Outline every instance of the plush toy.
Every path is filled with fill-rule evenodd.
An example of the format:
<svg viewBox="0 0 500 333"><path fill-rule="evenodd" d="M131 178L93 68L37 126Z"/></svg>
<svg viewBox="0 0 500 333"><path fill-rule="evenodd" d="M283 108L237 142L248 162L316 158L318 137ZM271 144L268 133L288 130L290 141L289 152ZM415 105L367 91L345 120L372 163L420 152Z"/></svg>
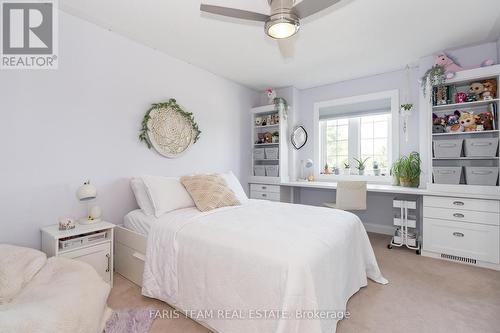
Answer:
<svg viewBox="0 0 500 333"><path fill-rule="evenodd" d="M467 100L465 101L469 102L473 102L477 101L477 96L473 93L469 93L467 96Z"/></svg>
<svg viewBox="0 0 500 333"><path fill-rule="evenodd" d="M440 117L433 113L433 125L432 132L435 133L445 133L445 127L446 121L444 117Z"/></svg>
<svg viewBox="0 0 500 333"><path fill-rule="evenodd" d="M277 96L276 92L273 88L269 88L264 92L266 92L269 102L269 104L273 104L274 102L274 100Z"/></svg>
<svg viewBox="0 0 500 333"><path fill-rule="evenodd" d="M493 117L491 113L489 112L484 112L477 115L475 117L475 121L477 125L477 127L481 126L483 130L493 130Z"/></svg>
<svg viewBox="0 0 500 333"><path fill-rule="evenodd" d="M273 141L272 137L273 137L272 133L268 132L267 131L264 135L264 142L267 143L273 143Z"/></svg>
<svg viewBox="0 0 500 333"><path fill-rule="evenodd" d="M468 112L462 112L459 119L460 123L460 124L463 128L465 132L475 131L476 129L476 119L474 115L472 113Z"/></svg>
<svg viewBox="0 0 500 333"><path fill-rule="evenodd" d="M463 103L467 101L467 94L464 92L458 92L455 96L455 103Z"/></svg>
<svg viewBox="0 0 500 333"><path fill-rule="evenodd" d="M456 110L455 110L454 114L445 116L446 124L446 132L463 132L464 130L459 121L460 115L461 115L460 111Z"/></svg>
<svg viewBox="0 0 500 333"><path fill-rule="evenodd" d="M492 59L488 59L482 62L480 65L464 67L460 66L452 57L443 52L436 57L435 64L445 67L446 77L448 79L455 77L455 73L467 69L472 69L474 68L490 66L494 64L494 62Z"/></svg>
<svg viewBox="0 0 500 333"><path fill-rule="evenodd" d="M469 87L469 91L470 93L475 95L477 100L481 99L481 96L484 91L484 86L482 83L478 82L472 82Z"/></svg>
<svg viewBox="0 0 500 333"><path fill-rule="evenodd" d="M485 100L490 100L496 98L497 94L497 81L494 79L489 79L482 82L484 89L483 93L482 94L482 99Z"/></svg>

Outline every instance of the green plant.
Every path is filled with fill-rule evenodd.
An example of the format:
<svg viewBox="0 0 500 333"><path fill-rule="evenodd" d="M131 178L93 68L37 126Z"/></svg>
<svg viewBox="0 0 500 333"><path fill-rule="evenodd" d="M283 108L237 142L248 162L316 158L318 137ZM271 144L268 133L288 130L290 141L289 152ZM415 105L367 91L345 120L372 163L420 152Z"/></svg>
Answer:
<svg viewBox="0 0 500 333"><path fill-rule="evenodd" d="M421 79L421 86L423 89L424 97L426 94L428 85L433 86L442 86L444 83L446 78L445 75L446 70L444 66L436 64L425 72L425 73Z"/></svg>
<svg viewBox="0 0 500 333"><path fill-rule="evenodd" d="M357 164L356 169L361 170L365 170L367 160L370 158L368 157L364 159L361 159L353 158L354 160Z"/></svg>
<svg viewBox="0 0 500 333"><path fill-rule="evenodd" d="M421 160L418 152L413 152L407 156L403 156L393 163L391 170L391 174L395 176L399 181L401 185L406 186L410 186L417 187L419 183L419 179L421 172Z"/></svg>
<svg viewBox="0 0 500 333"><path fill-rule="evenodd" d="M195 122L193 114L184 110L180 105L178 105L175 99L170 99L166 102L152 104L151 108L147 111L143 118L141 125L141 129L139 135L139 140L145 143L150 150L152 148L152 144L148 136L148 128L147 124L150 119L150 114L153 110L158 109L170 108L174 110L180 114L184 117L190 122L195 135L194 139L194 143L196 143L200 137L201 131L200 131L197 123Z"/></svg>
<svg viewBox="0 0 500 333"><path fill-rule="evenodd" d="M377 161L373 161L373 165L372 163L373 167L374 171L375 170L379 169L379 165Z"/></svg>
<svg viewBox="0 0 500 333"><path fill-rule="evenodd" d="M350 165L348 161L347 161L342 164L344 164L344 168L347 169L351 168L350 167Z"/></svg>
<svg viewBox="0 0 500 333"><path fill-rule="evenodd" d="M400 108L406 111L410 111L413 107L413 104L409 103L407 104L403 104L399 107L402 107Z"/></svg>

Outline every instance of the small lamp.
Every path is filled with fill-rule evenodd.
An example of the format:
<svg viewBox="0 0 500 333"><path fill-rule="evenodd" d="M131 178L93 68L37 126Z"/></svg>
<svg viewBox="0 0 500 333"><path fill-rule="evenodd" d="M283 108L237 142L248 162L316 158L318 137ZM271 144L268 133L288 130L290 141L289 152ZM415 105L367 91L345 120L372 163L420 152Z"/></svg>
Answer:
<svg viewBox="0 0 500 333"><path fill-rule="evenodd" d="M78 222L81 224L89 224L96 223L101 221L101 216L102 212L100 207L96 205L90 205L90 201L97 197L97 190L95 186L89 183L91 181L86 181L83 185L79 187L76 194L79 201L83 202L87 202L87 216L79 219Z"/></svg>
<svg viewBox="0 0 500 333"><path fill-rule="evenodd" d="M309 169L310 168L313 166L313 161L310 159L306 159L308 160L301 160L301 170L300 181L311 181L313 180L313 176L312 175L306 176L304 174L305 168Z"/></svg>

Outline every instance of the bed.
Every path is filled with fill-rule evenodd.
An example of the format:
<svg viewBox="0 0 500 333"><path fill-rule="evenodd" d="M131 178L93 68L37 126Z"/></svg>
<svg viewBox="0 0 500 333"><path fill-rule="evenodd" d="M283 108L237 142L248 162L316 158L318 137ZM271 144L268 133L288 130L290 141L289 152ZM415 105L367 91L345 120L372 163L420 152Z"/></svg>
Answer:
<svg viewBox="0 0 500 333"><path fill-rule="evenodd" d="M358 217L351 213L333 209L258 200L249 200L239 206L219 208L208 212L201 212L194 207L175 210L156 218L144 215L140 210L128 213L123 225L116 228L115 264L117 272L141 286L143 295L159 299L182 311L195 320L217 332L224 333L268 332L305 333L335 332L337 321L342 318L348 299L362 287L367 286L367 278L382 284L388 283L380 271L364 227Z"/></svg>

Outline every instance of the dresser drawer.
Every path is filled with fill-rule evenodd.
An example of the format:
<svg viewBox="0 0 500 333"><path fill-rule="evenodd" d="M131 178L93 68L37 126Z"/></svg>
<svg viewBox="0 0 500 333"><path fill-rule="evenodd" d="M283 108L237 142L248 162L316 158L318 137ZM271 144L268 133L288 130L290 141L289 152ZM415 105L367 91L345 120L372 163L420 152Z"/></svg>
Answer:
<svg viewBox="0 0 500 333"><path fill-rule="evenodd" d="M280 201L280 193L266 192L257 191L251 190L250 195L251 198L254 199L259 199L275 201Z"/></svg>
<svg viewBox="0 0 500 333"><path fill-rule="evenodd" d="M441 219L461 222L465 222L485 224L499 226L500 224L500 214L496 213L476 211L469 210L455 209L451 209L431 207L424 207L423 212L424 217L427 218Z"/></svg>
<svg viewBox="0 0 500 333"><path fill-rule="evenodd" d="M280 186L278 185L257 184L250 184L250 190L253 191L265 192L280 193Z"/></svg>
<svg viewBox="0 0 500 333"><path fill-rule="evenodd" d="M423 250L443 254L447 254L499 264L500 249L499 247L500 229L498 226L486 225L462 222L454 222L436 219L424 218L423 223Z"/></svg>
<svg viewBox="0 0 500 333"><path fill-rule="evenodd" d="M428 196L424 196L423 201L424 207L428 207L447 208L454 209L471 210L485 212L500 213L500 201L494 200L487 200L473 199L463 198Z"/></svg>

